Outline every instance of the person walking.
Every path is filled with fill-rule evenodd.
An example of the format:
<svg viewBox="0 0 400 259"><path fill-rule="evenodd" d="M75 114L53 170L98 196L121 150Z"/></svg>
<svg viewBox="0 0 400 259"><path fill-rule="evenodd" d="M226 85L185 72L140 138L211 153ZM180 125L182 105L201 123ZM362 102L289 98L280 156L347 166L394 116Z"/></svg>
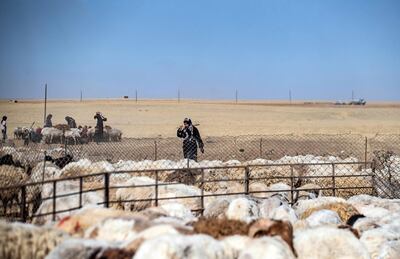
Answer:
<svg viewBox="0 0 400 259"><path fill-rule="evenodd" d="M177 137L182 138L183 140L183 150L184 158L186 159L190 159L196 161L197 161L197 148L199 147L202 153L204 153L204 145L202 140L200 134L199 130L193 125L191 119L189 118L185 118L183 122L184 124L178 128L177 133Z"/></svg>
<svg viewBox="0 0 400 259"><path fill-rule="evenodd" d="M96 143L103 139L104 123L102 122L107 121L107 117L106 119L100 112L96 112L95 116L94 117L97 121L95 129L95 133L94 136Z"/></svg>
<svg viewBox="0 0 400 259"><path fill-rule="evenodd" d="M3 116L1 122L1 127L2 137L2 141L4 144L7 138L7 116Z"/></svg>
<svg viewBox="0 0 400 259"><path fill-rule="evenodd" d="M44 128L47 127L52 127L52 120L51 122L52 118L52 114L48 114L46 118L46 119L45 123Z"/></svg>

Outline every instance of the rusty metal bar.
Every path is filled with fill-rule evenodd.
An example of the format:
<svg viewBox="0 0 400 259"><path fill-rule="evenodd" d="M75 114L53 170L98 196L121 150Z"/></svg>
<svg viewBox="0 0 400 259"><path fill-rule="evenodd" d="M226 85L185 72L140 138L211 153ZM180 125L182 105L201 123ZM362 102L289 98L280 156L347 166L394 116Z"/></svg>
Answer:
<svg viewBox="0 0 400 259"><path fill-rule="evenodd" d="M333 196L336 196L336 190L335 175L335 165L336 164L332 163L332 186Z"/></svg>
<svg viewBox="0 0 400 259"><path fill-rule="evenodd" d="M290 166L290 176L291 192L291 202L293 205L294 199L294 171L293 166Z"/></svg>
<svg viewBox="0 0 400 259"><path fill-rule="evenodd" d="M83 177L80 177L79 180L79 208L82 208L82 200L83 184Z"/></svg>
<svg viewBox="0 0 400 259"><path fill-rule="evenodd" d="M201 201L200 199L201 205L201 215L203 215L205 209L204 206L204 169L201 169Z"/></svg>
<svg viewBox="0 0 400 259"><path fill-rule="evenodd" d="M368 139L369 138L365 137L365 148L364 161L365 165L364 163L364 168L365 170L367 169L367 165L368 149Z"/></svg>
<svg viewBox="0 0 400 259"><path fill-rule="evenodd" d="M21 218L22 222L26 222L27 217L26 208L26 186L22 186L21 191Z"/></svg>
<svg viewBox="0 0 400 259"><path fill-rule="evenodd" d="M104 206L107 208L109 208L109 173L104 173L104 198L105 202Z"/></svg>
<svg viewBox="0 0 400 259"><path fill-rule="evenodd" d="M55 221L56 217L56 183L58 182L54 181L53 184L53 205L52 216L52 220Z"/></svg>
<svg viewBox="0 0 400 259"><path fill-rule="evenodd" d="M249 167L246 166L245 168L244 181L244 192L247 196L249 193L249 173L250 175Z"/></svg>
<svg viewBox="0 0 400 259"><path fill-rule="evenodd" d="M155 172L155 206L158 206L158 190L159 184L158 185L159 178L158 180L159 176L157 169Z"/></svg>
<svg viewBox="0 0 400 259"><path fill-rule="evenodd" d="M154 140L154 160L157 161L158 159L158 151L157 140Z"/></svg>

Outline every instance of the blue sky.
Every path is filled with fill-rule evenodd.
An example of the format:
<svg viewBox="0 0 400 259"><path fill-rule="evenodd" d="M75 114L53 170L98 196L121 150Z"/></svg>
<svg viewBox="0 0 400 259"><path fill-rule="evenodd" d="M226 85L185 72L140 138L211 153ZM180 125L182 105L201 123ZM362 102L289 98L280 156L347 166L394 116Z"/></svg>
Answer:
<svg viewBox="0 0 400 259"><path fill-rule="evenodd" d="M311 99L342 100L349 99L353 88L357 97L363 97L369 100L400 100L400 0L326 0L322 1L301 0L228 1L222 0L199 1L177 0L142 1L42 0L0 0L0 98L41 98L44 83L49 84L49 98L79 98L81 88L85 97L96 98L119 97L123 95L133 96L136 88L142 98L175 98L179 87L183 98L234 98L236 88L241 99L286 99L290 88L295 99Z"/></svg>

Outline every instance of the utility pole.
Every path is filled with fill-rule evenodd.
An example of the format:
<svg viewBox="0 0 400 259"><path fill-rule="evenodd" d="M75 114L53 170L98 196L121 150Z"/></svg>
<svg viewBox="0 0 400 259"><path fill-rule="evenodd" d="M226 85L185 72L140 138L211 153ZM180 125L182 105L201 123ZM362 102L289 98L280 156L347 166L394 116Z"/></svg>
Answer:
<svg viewBox="0 0 400 259"><path fill-rule="evenodd" d="M354 90L352 90L352 97L351 98L353 102L354 100Z"/></svg>
<svg viewBox="0 0 400 259"><path fill-rule="evenodd" d="M138 101L138 92L136 88L135 93L135 98L137 104Z"/></svg>
<svg viewBox="0 0 400 259"><path fill-rule="evenodd" d="M180 101L180 89L178 87L178 104Z"/></svg>
<svg viewBox="0 0 400 259"><path fill-rule="evenodd" d="M289 99L290 105L292 102L292 96L291 89L289 89Z"/></svg>
<svg viewBox="0 0 400 259"><path fill-rule="evenodd" d="M47 82L45 85L45 96L44 111L44 123L46 123L46 119L47 105Z"/></svg>
<svg viewBox="0 0 400 259"><path fill-rule="evenodd" d="M238 91L236 88L235 97L235 101L237 105L238 102Z"/></svg>
<svg viewBox="0 0 400 259"><path fill-rule="evenodd" d="M82 89L80 92L80 101L81 103L83 98L82 97Z"/></svg>

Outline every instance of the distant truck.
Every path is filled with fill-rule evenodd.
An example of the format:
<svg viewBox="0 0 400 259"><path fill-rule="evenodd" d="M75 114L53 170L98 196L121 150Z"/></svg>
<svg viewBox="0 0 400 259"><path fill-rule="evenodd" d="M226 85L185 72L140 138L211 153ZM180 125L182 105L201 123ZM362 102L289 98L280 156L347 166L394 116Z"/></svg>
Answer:
<svg viewBox="0 0 400 259"><path fill-rule="evenodd" d="M349 105L365 105L366 103L367 102L363 99L359 99L357 100L353 100L349 102Z"/></svg>

